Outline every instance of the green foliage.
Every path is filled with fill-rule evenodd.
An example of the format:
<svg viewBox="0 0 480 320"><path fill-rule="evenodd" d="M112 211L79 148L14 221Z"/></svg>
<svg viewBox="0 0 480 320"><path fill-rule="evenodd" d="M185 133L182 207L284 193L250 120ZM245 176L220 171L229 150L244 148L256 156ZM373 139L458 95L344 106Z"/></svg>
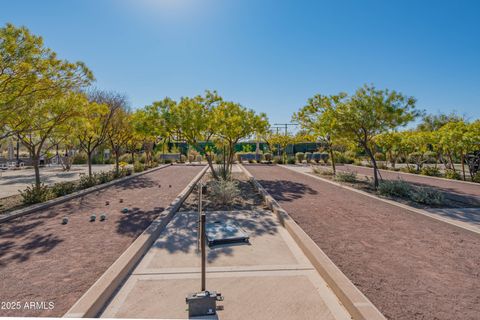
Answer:
<svg viewBox="0 0 480 320"><path fill-rule="evenodd" d="M20 192L22 198L22 202L27 205L39 203L44 202L53 198L53 196L50 190L47 186L42 183L39 187L34 184L28 187L24 190Z"/></svg>
<svg viewBox="0 0 480 320"><path fill-rule="evenodd" d="M76 191L77 187L76 183L74 182L58 182L60 183L55 183L51 188L51 192L53 193L55 197L58 197L67 195Z"/></svg>
<svg viewBox="0 0 480 320"><path fill-rule="evenodd" d="M461 176L460 175L457 171L449 169L445 170L445 178L449 179L460 180L461 180Z"/></svg>
<svg viewBox="0 0 480 320"><path fill-rule="evenodd" d="M357 181L357 174L354 172L347 172L339 171L341 172L337 172L335 176L335 180L342 182L352 183Z"/></svg>
<svg viewBox="0 0 480 320"><path fill-rule="evenodd" d="M300 163L302 163L305 158L305 154L302 152L297 152L295 156L296 156L297 161Z"/></svg>
<svg viewBox="0 0 480 320"><path fill-rule="evenodd" d="M78 182L78 189L80 190L84 189L89 188L98 184L98 181L96 176L94 175L90 176L85 174L80 174L80 178Z"/></svg>
<svg viewBox="0 0 480 320"><path fill-rule="evenodd" d="M424 204L429 205L440 205L444 202L444 198L443 194L436 190L432 188L428 187L414 186L410 195L411 200L415 201L415 202Z"/></svg>
<svg viewBox="0 0 480 320"><path fill-rule="evenodd" d="M86 164L87 162L87 156L86 154L82 152L79 152L75 154L73 158L73 164L75 165L79 165Z"/></svg>
<svg viewBox="0 0 480 320"><path fill-rule="evenodd" d="M287 160L287 164L295 164L296 162L294 157L289 157Z"/></svg>
<svg viewBox="0 0 480 320"><path fill-rule="evenodd" d="M141 172L145 170L145 167L143 163L139 162L135 162L134 165L134 172Z"/></svg>
<svg viewBox="0 0 480 320"><path fill-rule="evenodd" d="M409 198L410 194L412 188L410 184L402 180L384 180L380 182L378 189L379 194L386 196L393 197Z"/></svg>
<svg viewBox="0 0 480 320"><path fill-rule="evenodd" d="M430 205L441 205L444 201L443 194L432 188L426 187L416 186L401 180L383 180L379 185L378 192L382 195L390 197L398 197L410 200L418 203Z"/></svg>
<svg viewBox="0 0 480 320"><path fill-rule="evenodd" d="M284 157L279 156L275 156L273 160L273 163L276 164L282 164L284 163L283 158Z"/></svg>
<svg viewBox="0 0 480 320"><path fill-rule="evenodd" d="M320 175L325 176L333 176L333 171L331 169L318 167L313 167L313 172Z"/></svg>
<svg viewBox="0 0 480 320"><path fill-rule="evenodd" d="M422 168L421 173L422 175L431 176L439 177L442 175L438 167L426 166Z"/></svg>

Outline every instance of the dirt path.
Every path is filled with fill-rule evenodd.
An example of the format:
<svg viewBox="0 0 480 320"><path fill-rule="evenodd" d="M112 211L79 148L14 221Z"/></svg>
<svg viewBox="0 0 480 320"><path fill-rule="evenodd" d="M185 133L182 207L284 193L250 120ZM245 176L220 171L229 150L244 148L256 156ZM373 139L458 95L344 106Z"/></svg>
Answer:
<svg viewBox="0 0 480 320"><path fill-rule="evenodd" d="M480 206L480 184L466 183L460 181L439 179L432 177L419 175L407 174L399 172L384 170L379 170L383 178L392 180L399 179L417 184L434 187L439 190L445 193L450 194L459 202L463 203L467 206ZM339 170L356 172L357 174L362 175L373 176L373 168L362 167L353 165L338 165Z"/></svg>
<svg viewBox="0 0 480 320"><path fill-rule="evenodd" d="M251 165L246 167L332 260L379 309L387 318L408 320L417 319L479 319L480 310L480 237L471 233L442 222L434 220L330 184L277 166Z"/></svg>
<svg viewBox="0 0 480 320"><path fill-rule="evenodd" d="M12 310L12 304L1 303L0 308L0 316L62 316L87 289L91 286L134 240L176 197L203 167L197 166L171 166L124 182L33 214L0 224L0 302L15 302ZM103 212L108 216L105 222L99 222L98 218ZM89 217L94 212L97 216L97 221L89 223ZM66 215L69 219L68 225L62 225L61 220ZM27 308L31 302L37 303L36 310ZM121 209L127 207L131 211L126 214L121 213ZM55 308L49 310L52 302Z"/></svg>

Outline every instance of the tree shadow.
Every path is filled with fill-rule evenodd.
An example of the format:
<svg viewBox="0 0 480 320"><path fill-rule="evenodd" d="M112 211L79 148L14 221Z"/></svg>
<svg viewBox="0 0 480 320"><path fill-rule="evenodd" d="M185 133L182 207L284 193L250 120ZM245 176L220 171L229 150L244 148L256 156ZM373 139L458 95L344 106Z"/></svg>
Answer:
<svg viewBox="0 0 480 320"><path fill-rule="evenodd" d="M125 181L120 184L116 185L116 188L122 190L130 190L134 189L151 188L156 187L158 186L158 182L156 182L150 178L145 176L142 176L135 178Z"/></svg>
<svg viewBox="0 0 480 320"><path fill-rule="evenodd" d="M302 198L304 194L315 195L319 193L307 185L303 183L295 182L288 180L263 180L259 179L257 180L277 201L290 202Z"/></svg>
<svg viewBox="0 0 480 320"><path fill-rule="evenodd" d="M45 254L52 250L59 244L64 241L57 236L50 233L51 234L43 235L36 234L29 237L27 241L21 244L16 244L12 241L8 241L0 244L0 267L12 262L16 261L21 263L27 261L33 255L40 255Z"/></svg>
<svg viewBox="0 0 480 320"><path fill-rule="evenodd" d="M164 209L163 207L156 207L151 211L144 211L139 208L135 207L131 209L130 208L129 212L124 214L117 222L117 233L128 236L132 237L136 237L148 227L159 215Z"/></svg>
<svg viewBox="0 0 480 320"><path fill-rule="evenodd" d="M198 212L178 212L154 244L153 247L166 250L171 254L180 252L186 254L197 251ZM240 228L251 237L260 236L267 234L273 235L278 232L278 223L272 213L268 211L258 210L254 211L206 211L207 224L217 221L221 221L227 223L233 223ZM232 243L213 246L208 249L207 258L208 262L212 262L223 255L232 256L234 252L234 247L251 245L248 243Z"/></svg>

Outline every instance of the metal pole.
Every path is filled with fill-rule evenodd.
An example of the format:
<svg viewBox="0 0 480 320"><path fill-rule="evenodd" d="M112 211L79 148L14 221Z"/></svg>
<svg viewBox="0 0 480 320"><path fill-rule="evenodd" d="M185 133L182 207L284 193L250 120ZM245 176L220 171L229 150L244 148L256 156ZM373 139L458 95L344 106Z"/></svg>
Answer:
<svg viewBox="0 0 480 320"><path fill-rule="evenodd" d="M206 289L206 255L205 234L205 221L206 219L205 214L202 213L201 216L201 268L201 291L205 291Z"/></svg>
<svg viewBox="0 0 480 320"><path fill-rule="evenodd" d="M203 186L201 182L197 184L197 186L199 189L198 194L199 192L198 209L198 222L197 238L197 251L200 251L200 246L201 232L201 225L202 205L202 192Z"/></svg>

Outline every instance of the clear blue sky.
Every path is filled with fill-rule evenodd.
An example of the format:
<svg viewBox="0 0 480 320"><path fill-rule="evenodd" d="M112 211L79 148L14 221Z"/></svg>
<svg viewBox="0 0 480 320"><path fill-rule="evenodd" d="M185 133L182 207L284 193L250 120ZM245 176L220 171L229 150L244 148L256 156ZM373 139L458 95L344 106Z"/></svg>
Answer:
<svg viewBox="0 0 480 320"><path fill-rule="evenodd" d="M32 32L43 36L47 45L69 60L82 60L91 68L97 79L96 87L127 93L133 107L140 107L167 96L174 98L202 93L206 89L215 89L227 99L237 101L248 107L267 113L272 123L289 121L292 113L305 104L306 99L316 93L351 92L366 82L396 90L418 98L418 107L432 113L455 111L472 119L480 117L480 1L459 1L361 0L339 1L231 0L86 0L79 1L18 0L1 2L0 22L27 26Z"/></svg>

